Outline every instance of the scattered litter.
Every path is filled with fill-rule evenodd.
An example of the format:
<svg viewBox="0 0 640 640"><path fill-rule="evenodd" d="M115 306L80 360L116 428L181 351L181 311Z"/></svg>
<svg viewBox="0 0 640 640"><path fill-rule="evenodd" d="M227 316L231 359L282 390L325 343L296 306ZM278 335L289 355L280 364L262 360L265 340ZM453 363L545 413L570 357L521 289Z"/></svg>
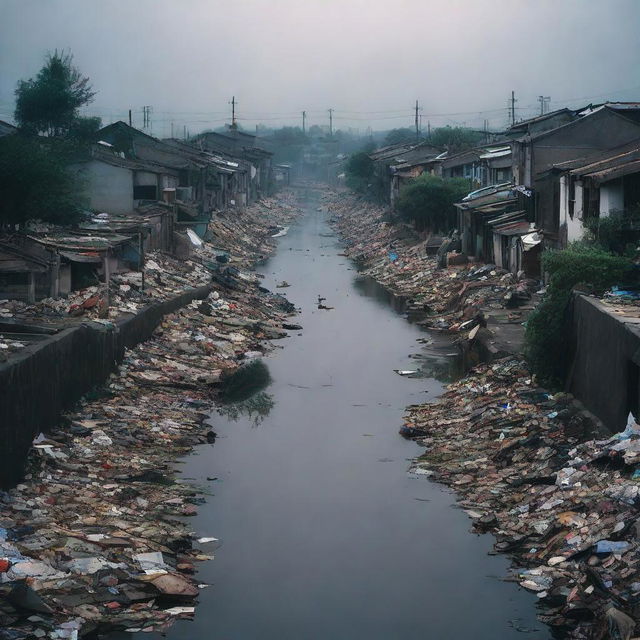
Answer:
<svg viewBox="0 0 640 640"><path fill-rule="evenodd" d="M144 292L139 271L112 275L109 319L97 318L104 287L96 286L72 293L69 299L46 299L34 305L13 301L0 301L0 316L25 322L45 316L66 327L70 309L84 320L100 319L104 331L115 331L112 321L124 312L134 313L150 303L172 298L190 288L209 286L212 293L164 317L150 340L126 352L123 362L101 387L87 395L52 430L35 438L24 482L8 492L0 492L0 591L3 597L0 639L29 638L73 639L120 628L129 632L161 630L179 617L194 615L193 601L206 586L195 579L196 563L213 558L192 546L218 542L217 537L195 537L184 517L193 515L204 500L200 489L176 478L172 462L198 444L215 442L215 434L205 421L215 403L222 372L230 373L274 348L270 342L288 335L283 327L295 309L282 295L267 291L250 268L276 247L271 238L275 221L291 222L298 213L288 193L247 207L241 216L214 216L209 228L217 248L188 234L193 245L190 259L177 259L159 252L147 253ZM16 350L0 335L0 349L9 358ZM164 609L166 598L179 599L180 606Z"/></svg>

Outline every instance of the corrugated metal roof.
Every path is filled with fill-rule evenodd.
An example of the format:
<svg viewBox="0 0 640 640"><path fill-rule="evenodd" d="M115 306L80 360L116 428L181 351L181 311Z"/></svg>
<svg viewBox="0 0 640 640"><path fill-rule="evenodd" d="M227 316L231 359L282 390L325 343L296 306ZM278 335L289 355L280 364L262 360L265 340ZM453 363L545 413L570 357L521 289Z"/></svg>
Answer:
<svg viewBox="0 0 640 640"><path fill-rule="evenodd" d="M522 218L503 223L495 224L496 221L491 221L489 224L493 226L493 232L505 236L520 236L528 234L531 231L529 222L528 222ZM525 212L515 212L515 215L523 216Z"/></svg>
<svg viewBox="0 0 640 640"><path fill-rule="evenodd" d="M508 156L511 155L511 146L507 147L502 147L498 149L492 150L488 150L484 153L480 155L480 159L490 159Z"/></svg>

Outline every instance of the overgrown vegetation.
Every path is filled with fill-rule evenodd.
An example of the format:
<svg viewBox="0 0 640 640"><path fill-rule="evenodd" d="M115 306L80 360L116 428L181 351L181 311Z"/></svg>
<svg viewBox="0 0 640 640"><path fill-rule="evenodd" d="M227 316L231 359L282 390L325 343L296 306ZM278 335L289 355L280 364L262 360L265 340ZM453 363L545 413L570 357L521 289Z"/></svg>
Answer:
<svg viewBox="0 0 640 640"><path fill-rule="evenodd" d="M30 220L36 219L57 224L72 224L78 220L86 203L82 194L82 183L76 174L67 169L68 152L56 148L52 141L45 142L35 137L14 134L0 138L0 210L0 225L23 225Z"/></svg>
<svg viewBox="0 0 640 640"><path fill-rule="evenodd" d="M525 355L541 383L552 388L561 388L567 375L569 334L567 323L567 311L573 288L581 284L595 293L602 293L621 280L632 265L628 258L613 254L599 247L582 242L570 245L567 249L561 251L551 250L545 251L542 256L542 267L549 279L546 293L543 300L531 314L527 322Z"/></svg>
<svg viewBox="0 0 640 640"><path fill-rule="evenodd" d="M297 127L286 126L272 131L271 142L274 153L274 162L280 163L299 162L301 158L304 148L310 144L310 138L303 132L302 128Z"/></svg>
<svg viewBox="0 0 640 640"><path fill-rule="evenodd" d="M626 211L615 211L604 217L595 217L585 220L584 225L587 229L587 241L617 255L634 256L640 239L640 203Z"/></svg>
<svg viewBox="0 0 640 640"><path fill-rule="evenodd" d="M390 130L386 135L382 146L390 146L402 143L415 143L418 141L415 129L410 128L398 128Z"/></svg>
<svg viewBox="0 0 640 640"><path fill-rule="evenodd" d="M447 126L433 129L428 140L430 144L447 150L451 153L456 153L473 147L481 143L484 139L484 133L480 131L475 130L465 127L455 127Z"/></svg>
<svg viewBox="0 0 640 640"><path fill-rule="evenodd" d="M415 129L409 127L393 129L389 131L386 135L382 146L389 146L402 143L414 143L427 141L431 145L445 149L452 153L456 153L473 147L482 143L485 138L484 132L465 127L455 126L446 126L432 129L427 137L423 134L417 138Z"/></svg>
<svg viewBox="0 0 640 640"><path fill-rule="evenodd" d="M407 221L414 223L418 230L427 230L435 232L448 232L456 226L456 211L453 205L469 192L469 181L465 179L443 179L439 177L430 175L423 175L413 181L402 189L397 205L398 212Z"/></svg>
<svg viewBox="0 0 640 640"><path fill-rule="evenodd" d="M73 64L73 56L69 53L55 51L47 56L44 65L35 78L19 81L15 93L16 99L15 118L19 128L25 133L33 135L43 135L55 137L89 138L100 128L100 119L79 116L79 109L92 101L95 95L87 77L82 76L80 72Z"/></svg>
<svg viewBox="0 0 640 640"><path fill-rule="evenodd" d="M219 385L220 399L225 402L238 402L245 401L268 386L271 381L271 377L268 368L265 363L260 360L255 360L240 367L233 372L222 377Z"/></svg>
<svg viewBox="0 0 640 640"><path fill-rule="evenodd" d="M345 166L345 180L348 187L359 193L366 193L371 182L374 176L374 163L367 152L361 151L350 156Z"/></svg>
<svg viewBox="0 0 640 640"><path fill-rule="evenodd" d="M15 92L16 96L15 118L20 132L0 138L0 192L4 195L0 201L0 225L22 225L36 219L62 225L76 223L87 203L83 194L83 183L69 167L90 144L100 126L100 119L79 116L79 108L89 103L95 95L87 79L73 66L71 53L56 53L47 56L44 65L35 78L19 82Z"/></svg>

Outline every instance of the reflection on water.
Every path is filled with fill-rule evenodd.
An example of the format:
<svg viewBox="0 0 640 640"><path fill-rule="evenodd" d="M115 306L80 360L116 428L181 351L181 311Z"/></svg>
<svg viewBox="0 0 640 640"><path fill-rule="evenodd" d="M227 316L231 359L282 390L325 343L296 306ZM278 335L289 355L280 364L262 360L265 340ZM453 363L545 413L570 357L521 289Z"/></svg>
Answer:
<svg viewBox="0 0 640 640"><path fill-rule="evenodd" d="M363 295L376 301L382 307L386 308L391 307L397 312L402 313L406 310L406 301L403 297L396 296L389 291L382 285L372 278L368 276L359 275L353 280L353 285L356 291Z"/></svg>
<svg viewBox="0 0 640 640"><path fill-rule="evenodd" d="M443 383L450 383L460 378L464 372L462 358L456 347L452 345L449 339L439 340L435 339L422 339L418 340L428 346L423 353L410 356L417 360L419 364L415 377L432 378ZM369 276L358 275L353 282L353 286L361 295L373 300L385 309L392 308L399 313L405 313L407 299L396 296L379 283Z"/></svg>
<svg viewBox="0 0 640 640"><path fill-rule="evenodd" d="M217 413L231 421L236 422L242 417L249 419L255 427L259 426L262 422L269 414L275 404L273 396L263 391L261 391L248 398L240 401L227 403L217 408Z"/></svg>
<svg viewBox="0 0 640 640"><path fill-rule="evenodd" d="M416 373L409 377L422 378L431 378L443 383L447 384L459 379L463 373L461 360L458 354L446 355L433 353L426 355L421 354L414 356L417 361Z"/></svg>
<svg viewBox="0 0 640 640"><path fill-rule="evenodd" d="M267 365L261 360L254 360L240 367L233 372L228 374L224 374L220 382L219 388L220 394L220 400L225 403L240 402L250 399L253 395L266 388L271 382L271 377Z"/></svg>

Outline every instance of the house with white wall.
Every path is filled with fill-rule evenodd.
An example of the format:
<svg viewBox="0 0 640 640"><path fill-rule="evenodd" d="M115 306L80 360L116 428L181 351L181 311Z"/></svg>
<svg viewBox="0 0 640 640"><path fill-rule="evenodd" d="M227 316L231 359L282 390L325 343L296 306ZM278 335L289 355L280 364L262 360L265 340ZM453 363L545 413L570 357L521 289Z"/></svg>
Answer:
<svg viewBox="0 0 640 640"><path fill-rule="evenodd" d="M628 145L609 151L587 161L581 160L555 167L559 188L558 211L558 226L561 231L562 244L581 239L589 220L616 215L623 215L640 206L640 140Z"/></svg>
<svg viewBox="0 0 640 640"><path fill-rule="evenodd" d="M85 182L85 187L91 209L98 212L102 211L113 214L131 214L138 205L145 201L157 201L162 199L163 190L178 187L178 172L155 163L126 159L116 152L106 143L99 143L91 149L90 155L73 165Z"/></svg>

